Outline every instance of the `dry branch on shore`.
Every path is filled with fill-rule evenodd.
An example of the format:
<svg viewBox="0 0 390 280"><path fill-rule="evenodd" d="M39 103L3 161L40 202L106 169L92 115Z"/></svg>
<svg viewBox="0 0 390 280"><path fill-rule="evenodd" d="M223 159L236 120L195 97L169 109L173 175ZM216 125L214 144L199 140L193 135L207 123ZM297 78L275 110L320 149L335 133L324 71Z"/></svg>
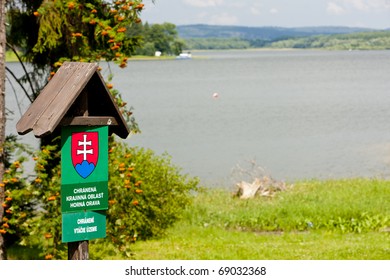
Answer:
<svg viewBox="0 0 390 280"><path fill-rule="evenodd" d="M242 181L236 184L238 190L234 195L242 199L247 199L252 198L256 196L265 196L270 197L274 196L276 192L287 190L289 188L293 185L288 185L284 182L275 180L267 176L260 178L255 178L251 184L245 181Z"/></svg>

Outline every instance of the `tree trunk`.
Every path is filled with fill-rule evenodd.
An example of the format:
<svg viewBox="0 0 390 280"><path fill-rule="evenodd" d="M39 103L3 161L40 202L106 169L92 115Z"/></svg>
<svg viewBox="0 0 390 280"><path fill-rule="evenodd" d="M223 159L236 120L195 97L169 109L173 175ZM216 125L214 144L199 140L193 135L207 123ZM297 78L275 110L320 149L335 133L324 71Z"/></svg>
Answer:
<svg viewBox="0 0 390 280"><path fill-rule="evenodd" d="M3 180L4 170L4 153L3 149L5 140L5 125L6 121L5 110L5 61L6 43L5 20L5 4L6 0L0 0L0 182L4 181ZM3 205L5 197L5 193L4 186L0 185L0 226L2 223L4 209ZM5 241L3 236L0 232L0 260L6 259Z"/></svg>

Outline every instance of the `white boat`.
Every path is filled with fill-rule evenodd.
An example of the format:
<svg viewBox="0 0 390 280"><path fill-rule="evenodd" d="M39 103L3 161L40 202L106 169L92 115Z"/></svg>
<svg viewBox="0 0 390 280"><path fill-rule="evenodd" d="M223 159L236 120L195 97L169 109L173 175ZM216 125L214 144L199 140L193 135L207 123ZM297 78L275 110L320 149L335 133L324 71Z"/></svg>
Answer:
<svg viewBox="0 0 390 280"><path fill-rule="evenodd" d="M189 52L187 53L182 53L177 56L176 55L176 59L191 59L192 57L191 53Z"/></svg>

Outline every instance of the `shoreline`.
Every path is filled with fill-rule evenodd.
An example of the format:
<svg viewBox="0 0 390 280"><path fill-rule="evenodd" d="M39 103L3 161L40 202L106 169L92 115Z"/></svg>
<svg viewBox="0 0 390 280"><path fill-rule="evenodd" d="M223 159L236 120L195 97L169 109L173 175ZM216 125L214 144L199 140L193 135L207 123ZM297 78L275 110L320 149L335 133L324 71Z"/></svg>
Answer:
<svg viewBox="0 0 390 280"><path fill-rule="evenodd" d="M291 52L316 51L320 52L321 51L330 52L339 51L343 52L358 51L385 51L386 49L342 49L336 49L314 48L274 48L267 47L263 48L254 48L232 49L203 49L183 50L183 52L189 52L194 53L194 52L202 54L202 53L219 52L236 52L240 51L255 52L265 52L269 51L282 52ZM162 60L176 60L176 55L168 56L165 55L161 56L154 56L136 55L129 57L129 60L134 61L146 61L151 60L149 61ZM6 51L5 59L6 63L9 62L19 62L15 54L11 51ZM204 58L201 56L194 56L195 59Z"/></svg>

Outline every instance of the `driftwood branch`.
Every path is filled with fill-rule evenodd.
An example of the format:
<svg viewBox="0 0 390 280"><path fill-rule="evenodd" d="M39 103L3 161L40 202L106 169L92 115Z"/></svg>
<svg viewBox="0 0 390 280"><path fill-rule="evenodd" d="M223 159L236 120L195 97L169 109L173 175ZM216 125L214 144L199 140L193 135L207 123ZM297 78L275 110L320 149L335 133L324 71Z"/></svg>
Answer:
<svg viewBox="0 0 390 280"><path fill-rule="evenodd" d="M257 196L270 197L274 196L277 192L284 191L292 187L292 185L289 185L282 181L278 181L273 179L269 174L266 174L265 169L258 166L254 160L250 160L249 163L249 167L243 167L238 164L233 173L236 177L236 191L234 195L242 199L248 199Z"/></svg>
<svg viewBox="0 0 390 280"><path fill-rule="evenodd" d="M284 191L291 187L291 185L287 185L285 182L273 180L272 178L265 176L262 178L255 178L251 184L245 181L242 181L236 184L237 188L236 196L240 197L241 199L245 199L252 198L256 196L263 196L270 197L274 196L276 192Z"/></svg>

